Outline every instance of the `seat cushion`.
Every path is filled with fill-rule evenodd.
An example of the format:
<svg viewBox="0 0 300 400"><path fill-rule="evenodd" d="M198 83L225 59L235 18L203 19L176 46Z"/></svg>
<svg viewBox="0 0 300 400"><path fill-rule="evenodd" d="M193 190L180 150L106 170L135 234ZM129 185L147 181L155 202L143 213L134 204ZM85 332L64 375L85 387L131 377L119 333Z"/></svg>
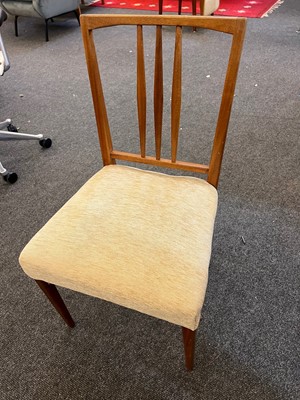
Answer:
<svg viewBox="0 0 300 400"><path fill-rule="evenodd" d="M185 327L193 330L197 328L206 290L214 223L217 205L217 190L205 181L197 178L172 176L123 166L110 165L103 168L97 173L67 202L31 240L20 255L20 263L25 272L34 279L41 280L97 297Z"/></svg>

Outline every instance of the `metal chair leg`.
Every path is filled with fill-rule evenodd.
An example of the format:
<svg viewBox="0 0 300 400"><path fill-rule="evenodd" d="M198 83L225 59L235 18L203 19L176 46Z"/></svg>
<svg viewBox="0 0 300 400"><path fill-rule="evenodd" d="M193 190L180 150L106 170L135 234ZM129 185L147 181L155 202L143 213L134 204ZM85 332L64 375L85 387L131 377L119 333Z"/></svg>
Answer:
<svg viewBox="0 0 300 400"><path fill-rule="evenodd" d="M15 16L14 24L15 28L15 36L18 37L18 16Z"/></svg>
<svg viewBox="0 0 300 400"><path fill-rule="evenodd" d="M47 43L49 41L48 28L48 20L50 19L45 19L45 38Z"/></svg>
<svg viewBox="0 0 300 400"><path fill-rule="evenodd" d="M80 27L80 11L81 10L77 9L75 10L74 11L75 15L79 25Z"/></svg>

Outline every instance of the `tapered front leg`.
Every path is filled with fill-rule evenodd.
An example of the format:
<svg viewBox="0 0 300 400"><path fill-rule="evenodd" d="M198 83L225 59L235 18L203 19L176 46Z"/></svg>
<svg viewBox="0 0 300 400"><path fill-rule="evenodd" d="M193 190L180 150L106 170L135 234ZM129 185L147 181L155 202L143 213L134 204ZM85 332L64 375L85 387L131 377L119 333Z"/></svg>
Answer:
<svg viewBox="0 0 300 400"><path fill-rule="evenodd" d="M196 331L193 331L187 328L183 327L182 328L183 338L185 357L185 363L187 370L192 371L193 369L194 364L195 344Z"/></svg>
<svg viewBox="0 0 300 400"><path fill-rule="evenodd" d="M40 280L36 280L36 282L41 289L47 297L51 303L69 327L74 328L75 324L70 314L59 293L55 285Z"/></svg>

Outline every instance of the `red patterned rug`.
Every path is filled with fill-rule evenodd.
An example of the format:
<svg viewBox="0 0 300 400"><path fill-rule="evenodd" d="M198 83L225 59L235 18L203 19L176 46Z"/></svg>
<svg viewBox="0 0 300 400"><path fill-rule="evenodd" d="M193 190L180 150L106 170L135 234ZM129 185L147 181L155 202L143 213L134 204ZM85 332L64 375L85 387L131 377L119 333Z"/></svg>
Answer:
<svg viewBox="0 0 300 400"><path fill-rule="evenodd" d="M260 18L268 16L268 15L282 4L284 0L220 0L220 8L213 14L223 16L238 16L252 18ZM117 8L132 9L152 11L158 11L158 0L106 0L104 5L101 4L101 0L98 0L89 5L94 6L108 8ZM178 0L163 0L163 12L173 12L177 13L178 7ZM191 0L183 0L182 5L182 13L192 13L191 4ZM199 14L199 2L197 2L197 14Z"/></svg>

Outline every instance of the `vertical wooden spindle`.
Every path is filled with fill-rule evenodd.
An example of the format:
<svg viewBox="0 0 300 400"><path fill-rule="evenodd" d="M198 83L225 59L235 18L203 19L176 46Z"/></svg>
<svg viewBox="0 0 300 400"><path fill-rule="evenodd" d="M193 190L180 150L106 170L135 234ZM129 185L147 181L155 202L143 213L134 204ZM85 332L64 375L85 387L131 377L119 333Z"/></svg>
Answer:
<svg viewBox="0 0 300 400"><path fill-rule="evenodd" d="M141 156L145 158L146 150L146 91L145 68L144 59L143 36L143 29L142 25L138 25L137 28L137 96L138 116L139 128L140 142L140 146Z"/></svg>
<svg viewBox="0 0 300 400"><path fill-rule="evenodd" d="M182 27L178 26L176 28L175 45L174 58L173 77L172 92L171 115L171 158L172 162L176 162L177 154L178 140L180 120L181 102L181 90L182 68Z"/></svg>
<svg viewBox="0 0 300 400"><path fill-rule="evenodd" d="M154 88L154 114L155 136L155 141L156 159L160 161L161 153L161 146L162 130L163 108L163 68L162 45L162 27L157 25L156 30L156 38L155 61Z"/></svg>

